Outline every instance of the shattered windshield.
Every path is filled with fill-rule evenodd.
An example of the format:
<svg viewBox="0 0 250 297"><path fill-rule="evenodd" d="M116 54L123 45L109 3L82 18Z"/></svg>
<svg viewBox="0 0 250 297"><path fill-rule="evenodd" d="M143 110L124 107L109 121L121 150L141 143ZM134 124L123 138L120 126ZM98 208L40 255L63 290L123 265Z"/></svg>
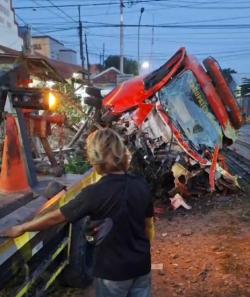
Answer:
<svg viewBox="0 0 250 297"><path fill-rule="evenodd" d="M202 152L206 147L214 148L217 143L221 148L222 140L222 133L220 127L210 109L206 100L205 96L200 87L196 79L191 71L186 71L180 75L171 81L172 82L159 91L159 99L171 119L178 129L181 130L184 135L190 141L197 151Z"/></svg>

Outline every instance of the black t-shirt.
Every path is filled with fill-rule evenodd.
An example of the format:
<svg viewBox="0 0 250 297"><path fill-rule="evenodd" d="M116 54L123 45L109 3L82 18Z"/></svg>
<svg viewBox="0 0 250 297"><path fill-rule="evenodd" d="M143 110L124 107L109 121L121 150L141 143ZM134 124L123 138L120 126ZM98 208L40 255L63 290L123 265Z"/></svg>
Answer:
<svg viewBox="0 0 250 297"><path fill-rule="evenodd" d="M90 214L92 220L99 220L109 218L113 219L113 227L107 236L100 245L96 246L95 251L94 275L100 278L118 281L126 280L140 276L149 273L151 268L150 243L145 234L145 217L153 217L153 206L152 199L149 188L145 180L141 177L128 174L110 174L101 178L100 181L83 189L79 195L61 208L62 213L69 222L74 222Z"/></svg>

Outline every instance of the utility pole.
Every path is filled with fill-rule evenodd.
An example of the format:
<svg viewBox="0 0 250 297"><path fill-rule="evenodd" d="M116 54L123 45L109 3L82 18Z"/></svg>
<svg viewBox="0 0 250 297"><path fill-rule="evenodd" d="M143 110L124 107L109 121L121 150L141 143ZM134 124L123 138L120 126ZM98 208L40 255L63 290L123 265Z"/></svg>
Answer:
<svg viewBox="0 0 250 297"><path fill-rule="evenodd" d="M85 31L85 45L86 51L87 65L88 76L88 80L90 80L90 69L89 58L88 49L87 36Z"/></svg>
<svg viewBox="0 0 250 297"><path fill-rule="evenodd" d="M81 63L83 70L84 68L85 60L84 56L83 43L83 38L82 34L83 30L82 28L81 13L81 7L82 6L78 5L78 9L79 21L79 28L78 26L79 32L79 39L80 53Z"/></svg>
<svg viewBox="0 0 250 297"><path fill-rule="evenodd" d="M152 69L153 67L153 57L154 43L154 27L152 27L152 34L151 45L150 58L150 62ZM153 23L154 25L154 22Z"/></svg>
<svg viewBox="0 0 250 297"><path fill-rule="evenodd" d="M142 15L144 11L144 7L143 6L140 10L140 13L138 27L138 32L137 39L138 37L137 43L138 41L138 48L137 46L138 51L137 56L138 72L139 75L140 71L140 28Z"/></svg>
<svg viewBox="0 0 250 297"><path fill-rule="evenodd" d="M120 72L123 73L124 73L124 59L123 55L124 47L124 31L123 23L124 25L123 10L124 7L123 0L120 0Z"/></svg>
<svg viewBox="0 0 250 297"><path fill-rule="evenodd" d="M104 66L105 54L105 43L103 43L103 48L102 59L103 57L102 62L103 67Z"/></svg>

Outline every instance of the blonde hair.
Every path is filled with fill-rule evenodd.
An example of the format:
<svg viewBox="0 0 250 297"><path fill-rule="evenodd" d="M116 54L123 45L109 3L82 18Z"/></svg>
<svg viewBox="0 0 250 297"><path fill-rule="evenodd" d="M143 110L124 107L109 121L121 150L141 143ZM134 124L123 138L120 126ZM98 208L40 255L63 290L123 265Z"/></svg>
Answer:
<svg viewBox="0 0 250 297"><path fill-rule="evenodd" d="M97 130L89 135L87 139L87 155L90 163L96 170L99 174L103 174L120 171L127 171L129 164L130 156L129 152L122 139L117 132L110 128L102 128L104 129Z"/></svg>

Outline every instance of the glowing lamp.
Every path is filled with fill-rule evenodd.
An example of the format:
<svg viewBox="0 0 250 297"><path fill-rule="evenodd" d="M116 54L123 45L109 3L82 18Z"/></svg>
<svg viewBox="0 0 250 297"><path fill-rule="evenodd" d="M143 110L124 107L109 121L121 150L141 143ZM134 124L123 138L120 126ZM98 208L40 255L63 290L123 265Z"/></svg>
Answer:
<svg viewBox="0 0 250 297"><path fill-rule="evenodd" d="M58 105L58 98L51 92L49 92L48 97L48 102L49 110L55 110Z"/></svg>
<svg viewBox="0 0 250 297"><path fill-rule="evenodd" d="M13 107L18 108L32 109L39 110L56 110L59 104L59 99L58 94L47 89L25 88L22 89L20 89L12 90L8 92L8 96L10 96Z"/></svg>

